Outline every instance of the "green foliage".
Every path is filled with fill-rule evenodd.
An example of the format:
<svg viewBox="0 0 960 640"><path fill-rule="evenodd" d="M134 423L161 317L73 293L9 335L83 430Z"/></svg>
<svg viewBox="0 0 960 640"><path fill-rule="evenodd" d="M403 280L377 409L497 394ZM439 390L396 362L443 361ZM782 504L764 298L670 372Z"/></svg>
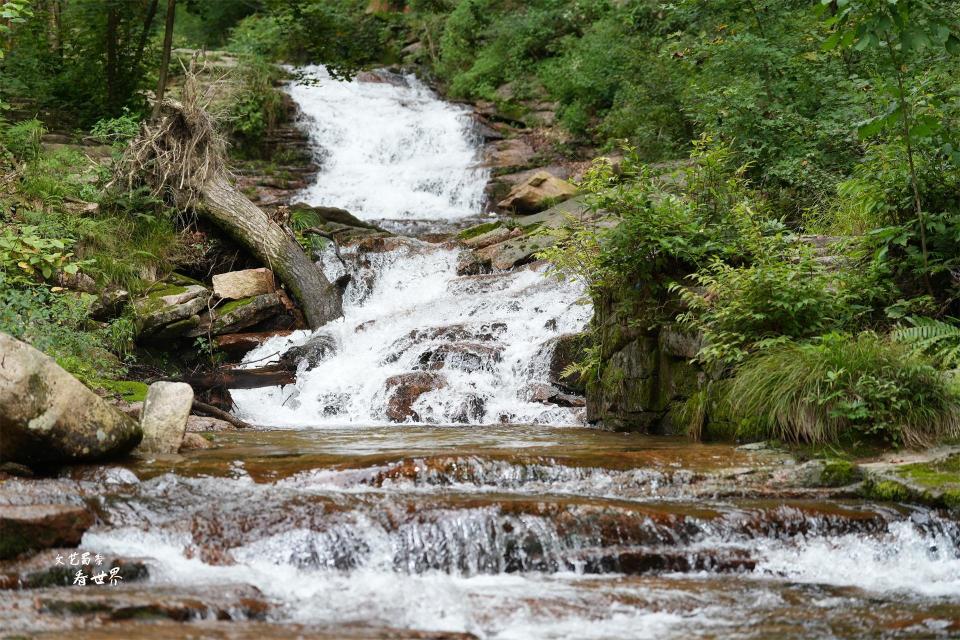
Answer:
<svg viewBox="0 0 960 640"><path fill-rule="evenodd" d="M276 127L283 114L284 99L282 92L274 85L280 76L280 70L274 65L253 57L244 57L238 88L231 98L231 104L226 122L228 130L243 155L256 157L263 154L263 138Z"/></svg>
<svg viewBox="0 0 960 640"><path fill-rule="evenodd" d="M905 318L910 326L897 328L892 334L892 338L896 341L906 345L916 353L921 353L927 355L940 366L949 369L960 369L960 321L952 318L947 322L933 318L915 317Z"/></svg>
<svg viewBox="0 0 960 640"><path fill-rule="evenodd" d="M366 12L367 2L363 0L344 0L340 2L329 2L321 0L263 0L261 14L245 18L233 31L228 48L243 53L253 53L268 59L292 62L324 64L334 78L349 78L365 66L375 62L383 62L390 57L390 36L393 26L390 15Z"/></svg>
<svg viewBox="0 0 960 640"><path fill-rule="evenodd" d="M776 223L762 221L756 210L762 203L754 202L740 171L731 168L729 147L704 139L696 143L690 165L684 168L679 179L666 180L629 153L623 164L620 177L615 176L610 162L598 161L588 172L579 189L590 195L590 208L616 216L619 225L604 230L591 223L572 220L566 228L546 231L556 237L559 242L540 254L566 273L582 280L595 297L606 290L638 287L655 299L659 298L672 282L716 257L749 256L754 249L753 243L766 232L776 228Z"/></svg>
<svg viewBox="0 0 960 640"><path fill-rule="evenodd" d="M11 284L32 284L40 280L48 280L61 271L68 274L76 274L85 263L73 261L74 253L68 250L73 243L71 239L46 238L38 236L36 227L24 226L16 229L5 226L0 234L0 269L6 273L6 281Z"/></svg>
<svg viewBox="0 0 960 640"><path fill-rule="evenodd" d="M9 101L53 111L61 118L85 128L101 117L122 115L124 106L140 112L145 106L144 88L153 88L155 76L145 71L156 68L159 47L152 37L160 25L156 13L150 14L151 3L138 0L72 0L68 2L36 2L31 17L13 27L11 35L12 46L0 64L0 96Z"/></svg>
<svg viewBox="0 0 960 640"><path fill-rule="evenodd" d="M741 364L724 397L734 415L755 418L759 436L792 442L823 443L864 438L884 441L896 445L925 445L947 436L956 435L960 429L960 400L944 375L903 346L866 331L856 336L829 334L809 343L790 342L757 354Z"/></svg>
<svg viewBox="0 0 960 640"><path fill-rule="evenodd" d="M23 167L19 192L27 198L37 200L48 206L61 205L65 199L88 201L94 201L98 199L99 190L96 185L99 180L107 177L107 170L75 149L59 149L50 153L44 153L29 162Z"/></svg>
<svg viewBox="0 0 960 640"><path fill-rule="evenodd" d="M285 38L283 26L276 16L255 14L242 19L231 32L228 50L237 53L252 56L258 56L269 59L276 58L283 49Z"/></svg>
<svg viewBox="0 0 960 640"><path fill-rule="evenodd" d="M27 161L36 159L39 155L41 150L41 138L46 131L41 122L35 119L27 120L4 127L0 131L0 143L20 161Z"/></svg>
<svg viewBox="0 0 960 640"><path fill-rule="evenodd" d="M132 340L132 327L117 321L102 327L88 319L89 296L85 294L56 293L43 286L27 286L10 279L4 272L0 272L0 331L27 342L55 358L59 364L87 384L94 384L99 378L113 378L124 374L124 365L104 346Z"/></svg>
<svg viewBox="0 0 960 640"><path fill-rule="evenodd" d="M0 37L4 38L11 33L13 25L19 24L25 22L28 17L32 15L32 9L30 6L30 0L9 0L0 5ZM0 46L0 60L4 57L4 48Z"/></svg>
<svg viewBox="0 0 960 640"><path fill-rule="evenodd" d="M731 364L741 361L752 351L842 328L855 309L852 298L856 294L845 290L845 283L814 260L808 251L798 250L793 260L785 256L774 255L746 266L734 267L718 259L692 276L696 288L674 287L689 310L679 317L690 330L702 332L706 344L697 356L701 361Z"/></svg>
<svg viewBox="0 0 960 640"><path fill-rule="evenodd" d="M102 118L95 123L90 132L92 137L100 142L107 144L120 144L125 143L132 139L138 134L140 127L140 118L135 114L124 108L123 115L113 118Z"/></svg>

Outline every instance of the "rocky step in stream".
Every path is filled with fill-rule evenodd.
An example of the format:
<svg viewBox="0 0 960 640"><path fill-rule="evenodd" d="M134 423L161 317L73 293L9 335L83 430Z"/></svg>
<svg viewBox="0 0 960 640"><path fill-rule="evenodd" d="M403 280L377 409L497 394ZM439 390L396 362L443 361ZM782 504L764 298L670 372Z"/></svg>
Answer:
<svg viewBox="0 0 960 640"><path fill-rule="evenodd" d="M944 513L840 498L844 491L808 489L784 480L797 466L781 454L740 450L724 445L692 445L681 439L538 427L401 427L215 433L215 448L132 462L120 468L76 467L59 479L38 481L49 499L69 502L81 494L99 516L78 549L114 558L139 558L149 577L121 588L54 586L0 592L1 610L22 612L0 623L19 634L90 626L143 638L157 621L166 633L174 620L223 638L285 623L322 635L343 627L367 637L465 637L429 633L471 634L478 638L671 637L785 634L799 638L917 635L952 637L960 620L960 606L953 597L960 572L960 527ZM810 616L810 606L831 607L830 619Z"/></svg>

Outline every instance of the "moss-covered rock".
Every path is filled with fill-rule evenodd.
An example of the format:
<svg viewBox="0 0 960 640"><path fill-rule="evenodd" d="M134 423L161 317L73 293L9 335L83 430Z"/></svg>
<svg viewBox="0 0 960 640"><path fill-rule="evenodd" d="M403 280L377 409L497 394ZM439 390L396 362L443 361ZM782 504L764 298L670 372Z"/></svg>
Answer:
<svg viewBox="0 0 960 640"><path fill-rule="evenodd" d="M142 433L137 422L103 400L57 364L54 360L34 348L7 335L0 333L0 412L0 462L11 461L29 466L112 459L128 452L140 442Z"/></svg>

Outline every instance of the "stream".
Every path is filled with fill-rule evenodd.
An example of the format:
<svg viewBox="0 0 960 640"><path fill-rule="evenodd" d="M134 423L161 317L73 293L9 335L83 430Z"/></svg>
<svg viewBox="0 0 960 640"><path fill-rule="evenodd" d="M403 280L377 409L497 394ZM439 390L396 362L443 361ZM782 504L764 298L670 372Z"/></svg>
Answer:
<svg viewBox="0 0 960 640"><path fill-rule="evenodd" d="M458 248L404 236L376 247L346 246L342 263L326 254L321 264L331 278L350 271L344 317L319 330L329 337L329 353L288 387L234 392L239 414L263 430L211 434L216 447L104 468L75 470L63 478L95 501L101 522L83 536L81 550L144 560L150 576L109 591L126 609L94 595L72 595L71 603L113 611L113 622L79 637L150 638L362 638L598 639L655 638L943 638L960 636L960 525L936 510L779 491L775 478L794 462L785 454L670 438L608 432L585 426L583 408L538 402L534 390L548 378L552 343L587 326L592 313L579 286L556 278L543 263L481 276L457 276ZM480 166L480 150L467 110L441 101L415 78L384 74L375 81L333 82L318 68L307 69L320 82L296 84L289 90L301 109L322 171L299 198L310 204L344 207L363 219L397 230L414 221L436 231L480 218L488 172ZM0 627L29 629L36 637L64 637L70 619L55 615L20 617L32 595L7 595ZM246 358L260 365L312 337L302 331L264 344ZM415 398L396 398L397 379L420 380ZM158 601L183 615L140 616ZM187 632L166 618L191 621Z"/></svg>

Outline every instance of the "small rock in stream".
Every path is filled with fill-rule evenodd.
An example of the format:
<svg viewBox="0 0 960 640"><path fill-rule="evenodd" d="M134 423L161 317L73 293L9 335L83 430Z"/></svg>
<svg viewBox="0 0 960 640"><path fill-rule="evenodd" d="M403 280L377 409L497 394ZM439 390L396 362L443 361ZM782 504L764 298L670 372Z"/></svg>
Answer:
<svg viewBox="0 0 960 640"><path fill-rule="evenodd" d="M143 407L141 422L143 433L143 441L138 449L140 453L153 454L177 453L183 441L188 417L193 403L194 393L190 385L180 382L156 382L150 386Z"/></svg>

